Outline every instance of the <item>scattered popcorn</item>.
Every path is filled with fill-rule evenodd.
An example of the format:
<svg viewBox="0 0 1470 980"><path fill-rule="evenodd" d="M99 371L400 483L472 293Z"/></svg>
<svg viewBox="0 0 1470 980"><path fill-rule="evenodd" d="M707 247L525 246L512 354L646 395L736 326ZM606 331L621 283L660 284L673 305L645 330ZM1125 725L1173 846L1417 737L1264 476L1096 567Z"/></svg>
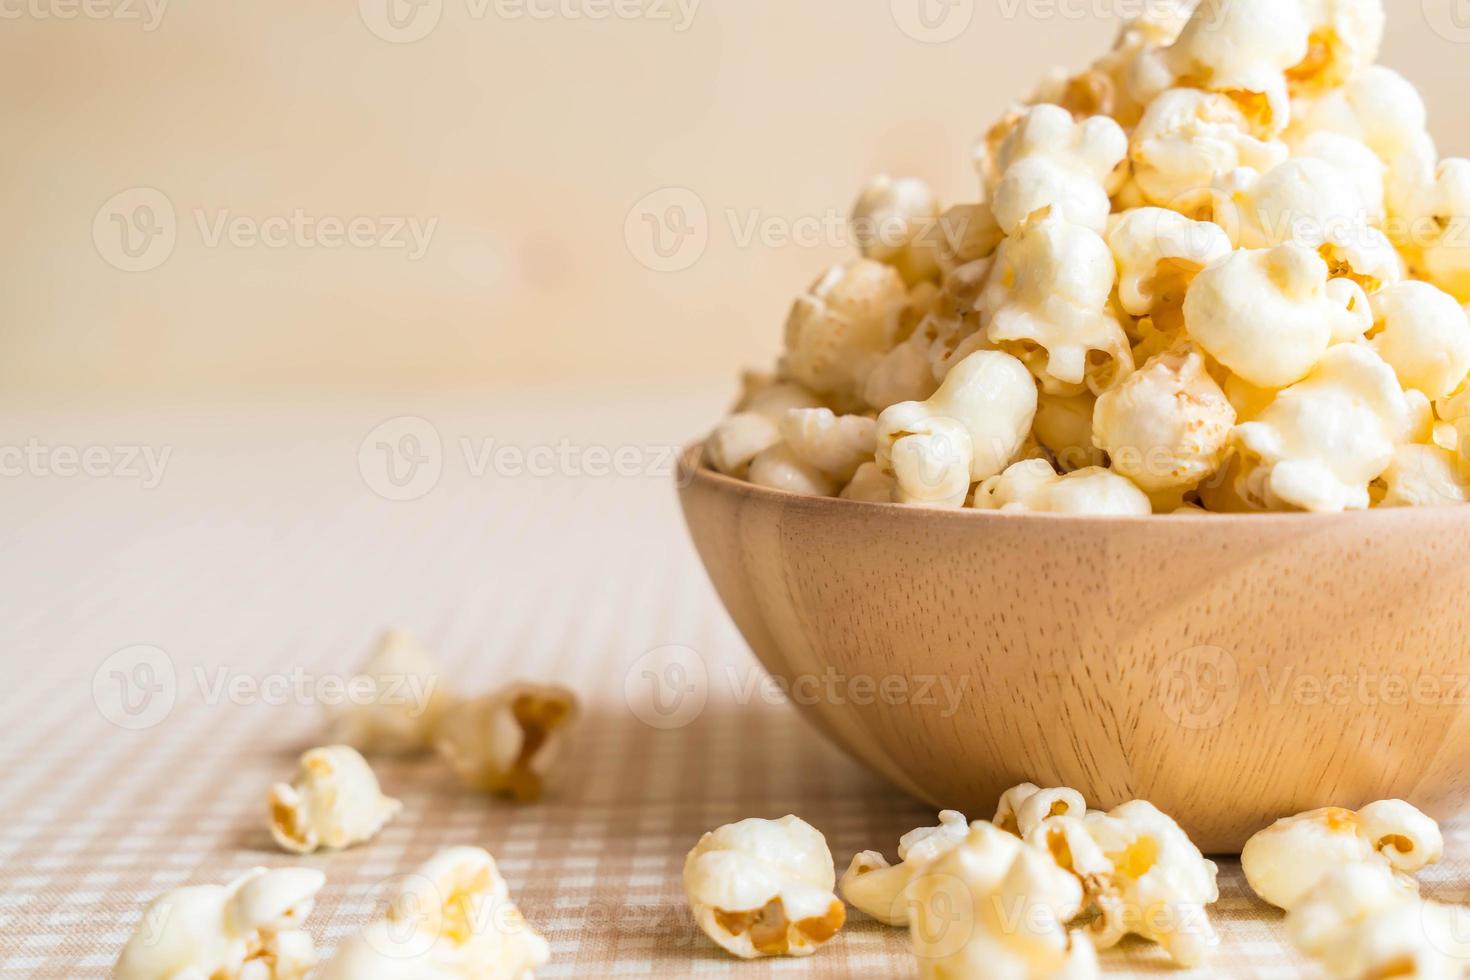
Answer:
<svg viewBox="0 0 1470 980"><path fill-rule="evenodd" d="M1127 137L1115 121L1103 115L1075 123L1070 113L1056 105L1042 104L1030 108L1006 137L997 154L997 167L1001 176L992 196L992 207L999 226L1008 235L1014 235L1040 212L1047 212L1061 220L1102 233L1111 207L1105 184L1127 154Z"/></svg>
<svg viewBox="0 0 1470 980"><path fill-rule="evenodd" d="M300 758L297 776L292 784L277 783L269 792L270 827L273 837L282 849L303 855L322 848L337 850L372 839L401 810L401 803L384 795L369 764L356 750L347 745L312 749Z"/></svg>
<svg viewBox="0 0 1470 980"><path fill-rule="evenodd" d="M1147 493L1190 491L1218 471L1224 460L1228 441L1236 421L1236 412L1208 371L1203 357L1195 350L1185 347L1154 357L1118 387L1100 396L1094 415L1094 442L1109 454L1113 471L1127 478Z"/></svg>
<svg viewBox="0 0 1470 980"><path fill-rule="evenodd" d="M1126 333L1109 306L1116 273L1113 257L1101 235L1052 215L1031 224L1006 241L997 252L995 266L976 304L986 325L985 339L1026 361L1050 393L1077 394L1085 385L1097 394L1124 378L1134 367Z"/></svg>
<svg viewBox="0 0 1470 980"><path fill-rule="evenodd" d="M152 901L114 966L114 980L159 980L165 978L212 980L301 980L317 963L313 939L302 927L326 878L317 869L255 869L228 885L178 888Z"/></svg>
<svg viewBox="0 0 1470 980"><path fill-rule="evenodd" d="M545 780L558 758L568 733L580 712L576 698L569 690L559 686L517 683L491 694L459 704L442 720L436 740L436 748L465 785L481 791L504 795L520 802L533 802L542 796Z"/></svg>
<svg viewBox="0 0 1470 980"><path fill-rule="evenodd" d="M1080 980L1100 976L1094 945L1079 931L1069 931L1067 924L1081 912L1084 893L1076 878L1056 865L1049 855L1024 845L1018 838L988 823L976 822L963 840L934 861L914 880L910 932L920 976L928 980L980 977L1002 980Z"/></svg>
<svg viewBox="0 0 1470 980"><path fill-rule="evenodd" d="M777 955L808 956L836 935L846 921L845 907L834 893L836 878L832 857L822 834L794 815L775 820L748 819L707 832L686 858L683 874L685 891L696 920L706 935L733 955L746 959Z"/></svg>
<svg viewBox="0 0 1470 980"><path fill-rule="evenodd" d="M1114 47L1081 71L1055 70L983 134L974 152L983 198L943 210L923 181L878 177L861 194L852 214L864 258L829 271L795 305L777 378L804 399L768 413L743 404L707 440L713 467L788 492L914 506L1109 515L1357 509L1459 503L1470 478L1470 394L1470 322L1460 303L1470 302L1470 159L1440 159L1421 97L1402 75L1376 64L1386 21L1382 0L1150 0L1122 28ZM1015 363L1034 381L1026 393Z"/></svg>
<svg viewBox="0 0 1470 980"><path fill-rule="evenodd" d="M432 746L435 727L454 700L442 685L439 667L424 649L404 631L390 630L383 634L373 654L348 684L354 689L365 684L373 696L365 699L353 698L341 706L328 707L331 741L351 746L368 753L411 754L427 750Z"/></svg>
<svg viewBox="0 0 1470 980"><path fill-rule="evenodd" d="M1346 279L1328 279L1328 266L1315 252L1294 243L1263 250L1239 250L1198 274L1186 298L1184 312L1189 336L1220 363L1250 383L1264 388L1281 388L1301 380L1320 362L1331 344L1363 335L1371 325L1372 313L1366 296L1356 284Z"/></svg>
<svg viewBox="0 0 1470 980"><path fill-rule="evenodd" d="M933 232L940 215L940 205L924 181L913 178L894 179L884 175L875 178L861 193L854 206L851 221L863 255L894 267L909 284L936 278L939 271L938 245Z"/></svg>
<svg viewBox="0 0 1470 980"><path fill-rule="evenodd" d="M1035 384L1025 366L1015 358L998 351L976 351L951 370L937 392L928 401L900 403L885 410L877 419L877 464L896 479L896 500L948 507L962 507L971 484L999 472L1018 454L1030 428L1038 400Z"/></svg>
<svg viewBox="0 0 1470 980"><path fill-rule="evenodd" d="M551 958L548 943L529 926L510 897L508 887L488 852L474 847L457 847L442 852L407 876L391 900L386 916L343 943L317 980L529 980Z"/></svg>
<svg viewBox="0 0 1470 980"><path fill-rule="evenodd" d="M1349 863L1335 870L1305 896L1284 920L1288 937L1300 952L1319 961L1333 977L1358 980L1396 976L1430 978L1462 978L1470 955L1470 943L1466 939L1463 909L1425 901L1404 890L1383 867Z"/></svg>
<svg viewBox="0 0 1470 980"><path fill-rule="evenodd" d="M1417 885L1411 874L1439 860L1443 852L1443 839L1436 823L1405 801L1389 800L1371 804L1356 812L1337 807L1322 808L1279 820L1251 837L1241 853L1242 868L1252 889L1266 902L1290 911L1337 867L1356 864L1376 866L1391 876L1398 890L1417 894Z"/></svg>
<svg viewBox="0 0 1470 980"><path fill-rule="evenodd" d="M974 508L985 510L1103 516L1145 516L1153 512L1149 497L1127 478L1111 471L1097 467L1087 467L1059 477L1048 461L1032 459L1015 463L1001 475L982 481L974 496Z"/></svg>
<svg viewBox="0 0 1470 980"><path fill-rule="evenodd" d="M1281 392L1256 420L1237 426L1234 437L1246 457L1238 482L1243 496L1261 509L1296 509L1331 512L1368 508L1370 483L1379 478L1393 461L1396 446L1406 437L1412 422L1408 400L1398 385L1391 368L1367 346L1344 344L1331 348L1307 379Z"/></svg>
<svg viewBox="0 0 1470 980"><path fill-rule="evenodd" d="M913 881L928 865L964 840L969 831L969 824L963 814L955 811L944 811L939 814L940 826L931 828L920 828L903 835L898 846L899 865L891 866L880 852L864 851L855 855L839 883L840 894L851 905L887 925L903 927L909 925L909 908L913 898L907 893Z"/></svg>

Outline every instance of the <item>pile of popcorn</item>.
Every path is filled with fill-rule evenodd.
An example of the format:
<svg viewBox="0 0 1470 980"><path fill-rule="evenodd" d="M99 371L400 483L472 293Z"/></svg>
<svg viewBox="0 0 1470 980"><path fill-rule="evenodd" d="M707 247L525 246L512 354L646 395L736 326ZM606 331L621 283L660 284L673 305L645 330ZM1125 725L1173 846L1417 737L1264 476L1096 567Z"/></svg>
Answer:
<svg viewBox="0 0 1470 980"><path fill-rule="evenodd" d="M922 180L878 178L860 193L851 220L864 257L829 270L794 302L776 375L747 377L738 405L705 442L706 460L721 473L800 494L937 507L1112 515L1188 512L1316 511L1463 503L1470 494L1470 252L1470 159L1439 159L1419 93L1400 74L1375 64L1386 20L1381 0L1149 0L1109 53L1078 75L1059 74L992 128L975 151L984 199L943 209Z"/></svg>

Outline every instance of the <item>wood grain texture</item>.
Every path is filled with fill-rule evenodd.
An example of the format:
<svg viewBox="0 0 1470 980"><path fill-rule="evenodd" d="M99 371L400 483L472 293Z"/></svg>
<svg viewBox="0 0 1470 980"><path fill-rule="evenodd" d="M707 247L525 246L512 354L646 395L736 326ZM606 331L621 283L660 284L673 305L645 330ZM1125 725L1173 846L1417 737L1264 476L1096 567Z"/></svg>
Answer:
<svg viewBox="0 0 1470 980"><path fill-rule="evenodd" d="M1392 510L1340 515L1209 515L1120 519L934 511L791 495L746 484L699 466L697 446L685 455L678 490L690 533L720 597L763 665L797 692L792 700L833 740L902 789L933 804L988 818L1002 790L1021 781L1075 787L1097 808L1145 798L1177 818L1200 846L1210 853L1236 853L1251 834L1281 816L1328 804L1355 807L1378 798L1404 797L1442 820L1464 809L1470 779L1470 507Z"/></svg>

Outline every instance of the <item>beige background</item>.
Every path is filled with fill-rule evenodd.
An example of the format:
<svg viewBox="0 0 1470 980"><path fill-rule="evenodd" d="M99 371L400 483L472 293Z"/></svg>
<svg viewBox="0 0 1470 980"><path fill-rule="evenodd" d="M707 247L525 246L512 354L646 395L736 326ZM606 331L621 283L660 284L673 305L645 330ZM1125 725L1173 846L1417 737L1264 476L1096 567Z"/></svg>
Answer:
<svg viewBox="0 0 1470 980"><path fill-rule="evenodd" d="M901 28L916 0L700 0L618 0L616 9L645 16L594 18L611 0L397 0L162 4L155 0L2 0L0 50L6 132L0 210L4 215L0 385L7 394L67 400L84 391L178 396L408 393L529 381L731 382L736 365L769 359L791 294L845 250L839 221L860 181L883 169L929 177L949 199L973 195L970 141L1050 64L1083 62L1112 37L1112 11L1144 0L947 0L930 0L948 43L923 43ZM1425 89L1445 152L1470 152L1470 103L1462 96L1466 45L1449 0L1389 0L1392 23L1384 57ZM173 215L176 240L140 254L147 271L126 272L117 219L144 222L137 196L112 197L142 186L166 197L151 228ZM366 218L370 244L404 218L433 229L422 257L376 244L322 248L316 222ZM644 216L673 221L683 205L696 234L665 262L656 261ZM300 213L306 228L271 246L240 236ZM756 227L806 236L796 244L749 231ZM384 17L386 2L400 4L401 31ZM638 203L667 185L690 192ZM237 231L211 241L226 218Z"/></svg>

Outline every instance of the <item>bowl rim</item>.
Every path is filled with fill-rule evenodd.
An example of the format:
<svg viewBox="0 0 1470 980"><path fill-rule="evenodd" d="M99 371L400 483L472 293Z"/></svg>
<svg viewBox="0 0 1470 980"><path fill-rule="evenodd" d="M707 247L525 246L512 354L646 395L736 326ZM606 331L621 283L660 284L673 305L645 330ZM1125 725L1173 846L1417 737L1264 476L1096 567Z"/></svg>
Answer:
<svg viewBox="0 0 1470 980"><path fill-rule="evenodd" d="M956 521L970 523L1027 521L1090 527L1136 527L1154 525L1176 526L1191 522L1218 525L1240 523L1281 525L1298 530L1323 529L1350 524L1358 528L1369 524L1383 526L1398 523L1420 523L1422 516L1459 513L1470 523L1470 504L1382 508L1332 513L1297 512L1226 513L1190 512L1138 516L1082 515L983 510L971 508L936 508L850 500L837 497L818 497L753 484L713 469L704 462L704 439L687 445L678 455L675 482L681 495L697 482L722 494L746 497L801 510L820 511L846 510L857 513L864 509L903 520Z"/></svg>

